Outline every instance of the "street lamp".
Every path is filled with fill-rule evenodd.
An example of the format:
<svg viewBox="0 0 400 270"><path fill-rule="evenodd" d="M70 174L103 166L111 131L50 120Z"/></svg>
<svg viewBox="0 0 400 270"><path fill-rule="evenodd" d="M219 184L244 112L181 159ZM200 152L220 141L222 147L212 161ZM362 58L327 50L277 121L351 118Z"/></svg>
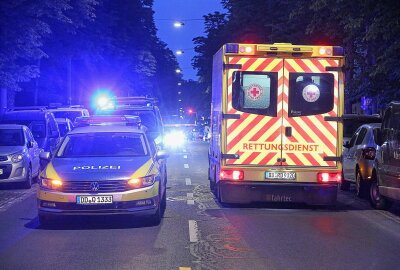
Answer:
<svg viewBox="0 0 400 270"><path fill-rule="evenodd" d="M180 72L181 74L181 70L179 68L174 71L179 74Z"/></svg>
<svg viewBox="0 0 400 270"><path fill-rule="evenodd" d="M176 55L181 55L185 52L182 50L176 50L175 54L176 52Z"/></svg>

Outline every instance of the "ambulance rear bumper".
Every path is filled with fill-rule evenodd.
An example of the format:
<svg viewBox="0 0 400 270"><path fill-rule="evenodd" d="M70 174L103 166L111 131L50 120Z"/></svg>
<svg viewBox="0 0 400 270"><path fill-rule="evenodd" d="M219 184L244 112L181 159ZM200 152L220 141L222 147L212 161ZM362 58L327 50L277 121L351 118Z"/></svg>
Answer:
<svg viewBox="0 0 400 270"><path fill-rule="evenodd" d="M332 183L325 184L311 183L268 183L252 182L248 181L244 182L220 181L219 185L221 201L225 203L238 203L243 204L255 202L268 202L291 203L305 203L311 205L335 205L337 198L338 184Z"/></svg>

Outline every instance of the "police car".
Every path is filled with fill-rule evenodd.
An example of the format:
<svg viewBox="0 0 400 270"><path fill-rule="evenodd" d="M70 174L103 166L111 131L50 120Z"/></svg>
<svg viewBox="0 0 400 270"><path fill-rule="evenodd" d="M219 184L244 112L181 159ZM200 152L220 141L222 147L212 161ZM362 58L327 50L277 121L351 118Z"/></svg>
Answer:
<svg viewBox="0 0 400 270"><path fill-rule="evenodd" d="M141 216L149 216L153 223L158 224L166 207L166 184L167 180L165 158L167 158L167 153L163 151L157 151L154 141L147 138L144 128L140 126L140 121L138 117L128 118L124 116L100 117L89 117L75 129L66 135L54 154L51 158L49 152L41 153L41 159L46 160L48 163L40 176L40 186L37 196L39 221L43 224L49 223L56 216L77 215L131 214Z"/></svg>

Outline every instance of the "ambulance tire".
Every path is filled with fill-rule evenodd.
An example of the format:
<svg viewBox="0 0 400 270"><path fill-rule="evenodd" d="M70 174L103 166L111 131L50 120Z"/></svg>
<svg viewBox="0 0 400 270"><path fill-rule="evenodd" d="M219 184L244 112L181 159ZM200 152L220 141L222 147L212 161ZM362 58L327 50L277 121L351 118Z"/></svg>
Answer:
<svg viewBox="0 0 400 270"><path fill-rule="evenodd" d="M214 181L210 179L209 182L210 191L214 193L215 193L215 191L216 187L214 186L216 186L215 181Z"/></svg>
<svg viewBox="0 0 400 270"><path fill-rule="evenodd" d="M344 191L348 191L350 188L350 182L346 180L345 180L343 172L342 173L342 180L340 185L340 189Z"/></svg>
<svg viewBox="0 0 400 270"><path fill-rule="evenodd" d="M217 201L218 199L218 202L221 206L222 207L224 208L229 206L229 204L222 201L221 193L220 189L220 185L218 184L216 184L216 189L215 187L216 192L215 190Z"/></svg>

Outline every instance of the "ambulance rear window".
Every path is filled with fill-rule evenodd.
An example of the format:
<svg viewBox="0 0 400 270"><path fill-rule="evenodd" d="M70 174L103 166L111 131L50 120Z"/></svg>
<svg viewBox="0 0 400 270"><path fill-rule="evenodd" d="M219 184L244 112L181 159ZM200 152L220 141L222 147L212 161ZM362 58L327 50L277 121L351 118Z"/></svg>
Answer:
<svg viewBox="0 0 400 270"><path fill-rule="evenodd" d="M277 102L277 73L269 72L245 72L235 71L233 74L232 98L233 98L232 102L233 108L240 111L249 113L266 115L271 116L276 116L277 112L276 104Z"/></svg>
<svg viewBox="0 0 400 270"><path fill-rule="evenodd" d="M334 78L333 74L327 73L289 73L289 117L297 117L321 114L329 112L333 109L334 103Z"/></svg>

